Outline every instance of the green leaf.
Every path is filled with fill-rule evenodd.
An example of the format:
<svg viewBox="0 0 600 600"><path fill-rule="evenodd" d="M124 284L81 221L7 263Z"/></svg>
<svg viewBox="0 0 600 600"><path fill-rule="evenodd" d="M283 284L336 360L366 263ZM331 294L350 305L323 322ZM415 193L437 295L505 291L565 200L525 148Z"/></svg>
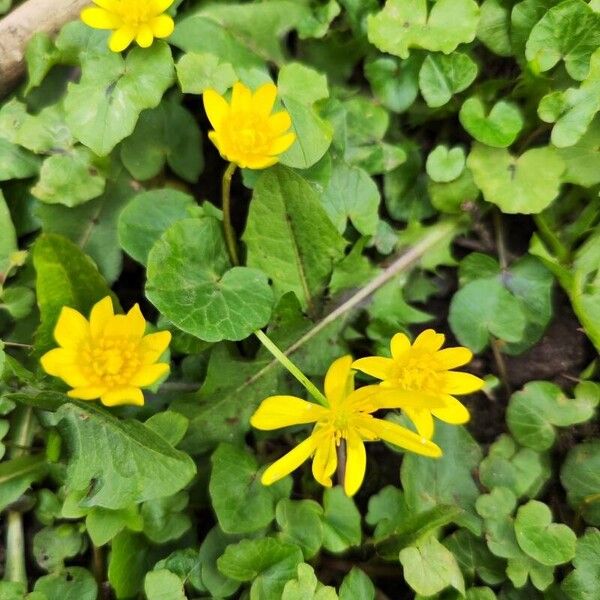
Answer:
<svg viewBox="0 0 600 600"><path fill-rule="evenodd" d="M356 567L352 567L350 571L344 578L339 590L339 596L340 600L375 600L375 588L371 580L363 571Z"/></svg>
<svg viewBox="0 0 600 600"><path fill-rule="evenodd" d="M182 92L192 94L202 94L208 89L212 89L223 95L238 79L235 70L229 62L221 62L217 55L209 53L199 53L191 52L183 55L176 64L177 76Z"/></svg>
<svg viewBox="0 0 600 600"><path fill-rule="evenodd" d="M14 225L2 191L0 189L0 231L2 231L2 235L0 238L0 272L3 276L7 275L6 270L11 262L11 256L18 250L17 237Z"/></svg>
<svg viewBox="0 0 600 600"><path fill-rule="evenodd" d="M148 544L143 536L124 530L114 538L111 544L111 552L109 556L108 571L108 580L118 599L133 598L137 593L142 591L143 587L144 577L153 564L149 552Z"/></svg>
<svg viewBox="0 0 600 600"><path fill-rule="evenodd" d="M329 586L323 586L316 578L313 568L309 564L301 563L297 568L297 578L291 579L286 583L280 600L338 600L338 596L334 588Z"/></svg>
<svg viewBox="0 0 600 600"><path fill-rule="evenodd" d="M506 5L502 0L484 0L480 7L480 17L477 29L477 38L488 48L497 55L507 57L512 55L512 46L510 37L511 25L511 14L510 7Z"/></svg>
<svg viewBox="0 0 600 600"><path fill-rule="evenodd" d="M204 160L202 152L202 138L196 122L192 114L179 104L178 97L162 102L156 108L142 112L132 135L125 139L121 147L121 158L125 166L136 180L144 181L152 178L161 173L166 163L177 176L191 183L196 182L204 167Z"/></svg>
<svg viewBox="0 0 600 600"><path fill-rule="evenodd" d="M454 181L460 176L464 169L465 165L465 154L463 148L458 146L450 149L445 145L437 145L434 149L427 157L426 166L427 173L433 181L441 183Z"/></svg>
<svg viewBox="0 0 600 600"><path fill-rule="evenodd" d="M467 165L471 170L477 186L482 190L485 200L497 205L505 213L519 213L524 214L539 213L552 203L559 193L564 164L556 150L551 147L545 147L530 149L517 158L504 149L491 148L480 144L475 144L467 160Z"/></svg>
<svg viewBox="0 0 600 600"><path fill-rule="evenodd" d="M47 464L44 455L26 455L7 460L0 463L0 510L2 510L7 506L18 499L30 486L34 482L43 479L47 472Z"/></svg>
<svg viewBox="0 0 600 600"><path fill-rule="evenodd" d="M290 167L305 169L317 163L323 156L331 144L333 132L330 124L320 117L315 107L315 103L329 97L327 78L316 71L299 63L288 63L280 69L278 79L278 93L284 107L289 113L292 120L292 129L298 138L294 143L280 158L281 163Z"/></svg>
<svg viewBox="0 0 600 600"><path fill-rule="evenodd" d="M103 156L108 155L115 145L133 132L141 111L158 105L165 90L174 82L174 68L170 48L165 42L156 41L149 49L134 48L125 59L116 53L108 53L88 55L84 54L82 66L82 77L78 84L70 84L65 101L68 125L77 139L97 154Z"/></svg>
<svg viewBox="0 0 600 600"><path fill-rule="evenodd" d="M591 56L589 72L578 88L571 87L564 91L551 92L542 98L538 107L538 114L541 120L555 124L552 130L551 140L554 145L560 148L572 146L578 142L585 134L600 108L600 50Z"/></svg>
<svg viewBox="0 0 600 600"><path fill-rule="evenodd" d="M22 286L12 286L4 289L0 295L0 308L5 310L16 320L22 319L30 314L35 301L35 294L30 288Z"/></svg>
<svg viewBox="0 0 600 600"><path fill-rule="evenodd" d="M369 15L367 23L369 40L382 51L398 56L404 59L408 58L410 48L421 48L432 51L440 51L449 55L459 44L472 42L475 37L479 15L479 6L472 0L438 0L428 13L428 6L426 0L387 0L384 9L374 15Z"/></svg>
<svg viewBox="0 0 600 600"><path fill-rule="evenodd" d="M188 456L172 447L160 436L137 420L121 420L90 403L73 402L62 405L57 413L61 423L62 431L70 451L70 458L67 474L67 486L73 490L86 490L86 495L80 505L87 507L96 506L113 509L126 508L132 504L173 494L188 484L196 472L194 463Z"/></svg>
<svg viewBox="0 0 600 600"><path fill-rule="evenodd" d="M426 596L431 596L450 586L457 590L464 595L465 591L463 577L457 562L452 553L448 550L433 536L430 536L416 546L403 549L399 554L400 562L403 566L405 581L419 594Z"/></svg>
<svg viewBox="0 0 600 600"><path fill-rule="evenodd" d="M600 532L596 529L588 529L583 536L577 540L576 553L575 557L573 561L574 570L566 576L561 585L562 589L571 600L592 600L600 595L600 565L597 559L600 554Z"/></svg>
<svg viewBox="0 0 600 600"><path fill-rule="evenodd" d="M562 466L560 475L561 483L566 490L569 503L590 525L600 525L600 499L598 495L600 488L600 441L592 440L576 446L570 450Z"/></svg>
<svg viewBox="0 0 600 600"><path fill-rule="evenodd" d="M110 541L126 527L134 531L141 531L143 527L143 520L135 506L131 506L123 509L112 510L99 507L95 507L90 510L86 517L86 528L89 535L95 546L102 546Z"/></svg>
<svg viewBox="0 0 600 600"><path fill-rule="evenodd" d="M528 61L533 62L536 68L543 72L548 70L555 66L560 60L564 61L567 72L576 80L582 80L587 76L591 55L600 44L600 17L584 0L565 0L545 13L533 28L526 45L526 56Z"/></svg>
<svg viewBox="0 0 600 600"><path fill-rule="evenodd" d="M255 268L237 267L231 269L220 222L214 218L180 220L173 224L153 247L148 256L146 293L149 300L171 321L182 330L206 341L239 340L246 338L255 330L264 326L270 318L273 296L266 274Z"/></svg>
<svg viewBox="0 0 600 600"><path fill-rule="evenodd" d="M481 462L481 449L465 428L438 422L434 441L445 451L441 458L433 460L408 453L403 459L401 471L401 479L407 504L411 512L421 512L442 505L457 506L467 512L460 519L469 529L476 530L480 526L474 510L475 501L479 494L472 472Z"/></svg>
<svg viewBox="0 0 600 600"><path fill-rule="evenodd" d="M419 93L418 78L421 62L418 58L412 57L402 61L390 56L379 56L366 62L364 67L365 75L369 82L375 97L387 108L395 112L404 112L412 105Z"/></svg>
<svg viewBox="0 0 600 600"><path fill-rule="evenodd" d="M286 583L296 575L298 565L303 562L301 550L297 546L281 542L273 538L267 537L253 540L247 539L233 545L229 545L217 562L219 570L226 576L238 581L252 581L250 596L251 600L271 600L280 596Z"/></svg>
<svg viewBox="0 0 600 600"><path fill-rule="evenodd" d="M196 203L193 197L183 192L169 188L142 192L136 195L120 214L118 224L118 233L120 246L133 258L142 264L146 264L148 255L152 247L169 227L178 221L188 218L202 215L202 210Z"/></svg>
<svg viewBox="0 0 600 600"><path fill-rule="evenodd" d="M503 148L510 146L517 138L523 127L524 123L521 112L515 104L502 100L494 104L488 114L482 100L476 95L464 101L459 114L460 121L466 131L478 141L488 146Z"/></svg>
<svg viewBox="0 0 600 600"><path fill-rule="evenodd" d="M182 415L171 410L157 413L149 418L144 424L165 439L170 445L175 446L182 440L187 430L189 423L188 419Z"/></svg>
<svg viewBox="0 0 600 600"><path fill-rule="evenodd" d="M280 539L285 542L289 542L295 544L301 548L306 560L315 556L320 549L323 541L324 531L322 520L323 510L319 504L311 500L302 500L298 501L283 499L278 502L275 513L278 526L281 530Z"/></svg>
<svg viewBox="0 0 600 600"><path fill-rule="evenodd" d="M549 382L540 381L527 383L522 391L516 393L511 397L507 411L507 424L511 432L519 443L538 451L546 450L552 447L556 438L555 427L565 427L584 422L591 419L600 400L600 386L590 382L581 383L575 388L575 399L569 399L559 387Z"/></svg>
<svg viewBox="0 0 600 600"><path fill-rule="evenodd" d="M144 585L144 590L148 600L186 600L186 596L183 583L179 576L166 569L158 569L160 570L151 571L146 574Z"/></svg>
<svg viewBox="0 0 600 600"><path fill-rule="evenodd" d="M419 86L424 99L429 107L435 108L445 105L451 100L452 96L468 88L477 76L477 66L468 55L458 52L454 52L446 56L442 54L428 54L421 67L419 74Z"/></svg>
<svg viewBox="0 0 600 600"><path fill-rule="evenodd" d="M0 181L5 181L13 179L23 179L31 177L38 173L40 161L35 155L1 137L0 138Z"/></svg>
<svg viewBox="0 0 600 600"><path fill-rule="evenodd" d="M254 532L265 527L275 518L275 505L280 496L281 488L290 483L288 479L275 487L265 487L260 480L258 463L252 455L240 448L227 444L220 444L211 457L212 469L209 490L215 512L222 530L226 533L234 534Z"/></svg>
<svg viewBox="0 0 600 600"><path fill-rule="evenodd" d="M476 201L479 195L479 190L474 181L470 169L464 169L458 178L448 183L437 183L433 181L428 181L427 188L431 203L435 208L442 212L450 214L462 214L470 205Z"/></svg>
<svg viewBox="0 0 600 600"><path fill-rule="evenodd" d="M34 587L34 591L43 594L48 598L59 598L62 600L96 600L98 592L96 581L90 572L81 567L69 567L61 571L53 573L42 577L37 580Z"/></svg>
<svg viewBox="0 0 600 600"><path fill-rule="evenodd" d="M81 553L85 548L84 538L76 525L64 523L54 527L46 527L37 532L33 539L33 554L38 565L46 571L57 571L63 569L65 559L71 558Z"/></svg>
<svg viewBox="0 0 600 600"><path fill-rule="evenodd" d="M240 583L227 577L220 572L217 567L217 560L223 553L228 545L237 541L237 538L223 533L217 525L210 530L203 541L198 554L198 558L201 562L200 573L201 582L212 595L219 598L226 598L232 595L239 588Z"/></svg>
<svg viewBox="0 0 600 600"><path fill-rule="evenodd" d="M585 187L592 187L600 182L600 154L596 151L600 144L600 117L596 117L592 122L587 131L574 145L561 148L557 151L565 164L565 171L562 178L564 182L573 183Z"/></svg>
<svg viewBox="0 0 600 600"><path fill-rule="evenodd" d="M409 515L409 511L404 497L404 493L392 485L389 485L383 488L369 499L368 510L365 520L370 526L375 526L375 530L374 534L375 538L381 538L391 533L398 528Z"/></svg>
<svg viewBox="0 0 600 600"><path fill-rule="evenodd" d="M36 281L36 290L41 319L41 323L36 335L36 349L41 352L53 346L53 331L63 306L68 306L88 315L93 305L105 296L109 295L110 291L95 266L79 248L65 237L54 234L44 234L37 239L33 249L33 263L37 274Z"/></svg>
<svg viewBox="0 0 600 600"><path fill-rule="evenodd" d="M516 537L520 547L530 556L544 565L551 566L562 564L571 560L575 556L576 535L567 525L552 523L552 514L548 506L532 499L525 505L520 507L517 513L515 521L515 529Z"/></svg>
<svg viewBox="0 0 600 600"><path fill-rule="evenodd" d="M361 545L361 516L353 500L346 496L341 486L325 489L323 496L324 517L323 524L324 531L323 546L332 553L341 553L351 547Z"/></svg>
<svg viewBox="0 0 600 600"><path fill-rule="evenodd" d="M256 184L244 236L247 247L247 261L249 266L262 269L273 281L275 294L279 296L293 290L303 307L311 306L314 300L325 288L334 262L341 258L346 243L336 230L309 184L301 177L290 170L282 167L276 167L265 172Z"/></svg>
<svg viewBox="0 0 600 600"><path fill-rule="evenodd" d="M183 512L187 507L189 498L187 493L180 492L176 494L150 500L146 502L142 505L141 514L143 518L143 529L144 533L149 540L156 544L164 544L170 541L178 539L191 527L192 523L189 515Z"/></svg>

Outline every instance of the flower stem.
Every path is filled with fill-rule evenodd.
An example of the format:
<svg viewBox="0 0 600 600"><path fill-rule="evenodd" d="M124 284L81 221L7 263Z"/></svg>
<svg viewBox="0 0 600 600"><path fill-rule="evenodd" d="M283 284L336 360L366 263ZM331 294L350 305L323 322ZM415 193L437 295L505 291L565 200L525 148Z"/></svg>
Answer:
<svg viewBox="0 0 600 600"><path fill-rule="evenodd" d="M313 398L320 404L324 406L328 406L328 402L324 395L319 390L304 374L275 344L261 329L254 332L254 333L271 354L299 381Z"/></svg>
<svg viewBox="0 0 600 600"><path fill-rule="evenodd" d="M238 254L236 236L231 220L231 181L237 167L234 163L230 163L224 173L222 181L222 199L223 221L226 244L231 261L237 267L240 263Z"/></svg>

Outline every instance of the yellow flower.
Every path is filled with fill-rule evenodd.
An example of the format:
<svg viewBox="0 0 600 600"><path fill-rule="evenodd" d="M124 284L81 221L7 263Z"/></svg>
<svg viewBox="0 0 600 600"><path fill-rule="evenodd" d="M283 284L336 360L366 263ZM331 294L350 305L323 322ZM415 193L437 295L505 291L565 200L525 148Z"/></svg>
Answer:
<svg viewBox="0 0 600 600"><path fill-rule="evenodd" d="M234 85L230 104L214 90L206 90L203 95L204 107L214 131L209 132L209 137L224 158L242 168L263 169L278 162L278 155L284 152L294 143L296 136L291 132L286 133L290 128L292 123L288 111L281 111L271 115L277 96L277 87L272 83L263 84L254 93L239 81Z"/></svg>
<svg viewBox="0 0 600 600"><path fill-rule="evenodd" d="M415 425L419 433L428 439L432 438L434 427L432 415L447 423L456 424L466 423L470 417L468 409L453 396L475 392L483 387L485 381L471 374L450 370L466 364L472 359L471 351L463 347L455 347L440 349L444 343L445 336L429 329L422 332L412 345L406 335L399 333L391 339L391 350L392 358L369 357L356 360L351 367L382 380L380 400L381 406L402 408Z"/></svg>
<svg viewBox="0 0 600 600"><path fill-rule="evenodd" d="M150 386L169 372L169 364L156 362L168 347L171 337L170 332L166 331L145 335L146 322L137 304L125 315L114 315L111 297L107 296L92 307L89 322L80 312L68 307L63 307L54 331L54 336L60 347L49 351L41 357L42 367L48 374L59 377L74 389L68 392L68 396L84 400L100 399L105 406L112 406L126 404L143 405L144 399L141 387Z"/></svg>
<svg viewBox="0 0 600 600"><path fill-rule="evenodd" d="M345 356L335 361L328 370L325 380L325 396L328 402L327 408L292 396L273 396L264 400L251 418L251 424L257 429L272 430L293 425L315 423L312 434L292 450L267 468L262 477L262 484L269 485L289 474L313 455L312 471L315 478L321 485L329 487L333 484L331 478L337 467L337 449L341 440L345 441L347 461L345 467L344 489L348 495L353 495L359 488L364 478L366 463L365 441L384 440L413 452L432 457L442 456L438 446L413 432L390 421L374 418L371 413L379 409L379 405L372 403L380 386L367 386L354 391L354 373L351 369L352 356Z"/></svg>
<svg viewBox="0 0 600 600"><path fill-rule="evenodd" d="M151 46L154 38L166 38L174 31L174 21L169 15L163 14L174 0L92 0L98 7L89 7L82 10L81 15L82 21L92 28L114 30L109 40L109 49L115 52L120 52L125 49L135 40L140 47L146 48Z"/></svg>

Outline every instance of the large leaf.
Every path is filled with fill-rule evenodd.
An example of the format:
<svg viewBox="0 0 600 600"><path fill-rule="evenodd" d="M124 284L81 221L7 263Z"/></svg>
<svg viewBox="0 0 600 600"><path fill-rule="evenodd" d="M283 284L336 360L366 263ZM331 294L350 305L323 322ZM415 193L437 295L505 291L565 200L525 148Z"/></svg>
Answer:
<svg viewBox="0 0 600 600"><path fill-rule="evenodd" d="M278 167L265 172L256 184L244 236L248 251L248 265L262 269L273 281L274 290L278 296L292 290L304 307L312 307L315 298L324 290L333 267L333 263L341 258L346 243L331 222L310 185L301 177L285 167Z"/></svg>
<svg viewBox="0 0 600 600"><path fill-rule="evenodd" d="M18 250L16 231L7 205L1 190L0 191L0 231L2 231L2 235L0 238L0 274L6 275L5 269L9 266L11 255Z"/></svg>
<svg viewBox="0 0 600 600"><path fill-rule="evenodd" d="M39 159L35 155L12 143L0 136L0 181L28 178L37 174L39 169Z"/></svg>
<svg viewBox="0 0 600 600"><path fill-rule="evenodd" d="M57 412L63 434L69 449L70 458L67 473L67 487L72 490L85 491L86 495L81 502L81 506L115 509L126 508L132 504L172 495L187 485L195 474L195 465L188 455L175 449L151 429L138 421L131 419L120 419L91 403L71 402L64 404Z"/></svg>
<svg viewBox="0 0 600 600"><path fill-rule="evenodd" d="M598 495L600 488L600 441L593 440L580 444L571 449L562 467L560 475L561 483L567 491L567 497L570 505L589 523L596 526L600 525L600 499Z"/></svg>
<svg viewBox="0 0 600 600"><path fill-rule="evenodd" d="M103 156L109 154L117 143L132 133L142 110L158 106L164 92L174 82L174 67L170 49L166 42L156 41L150 49L134 48L125 59L116 53L84 54L82 68L82 76L79 83L69 85L65 103L68 124L75 137L97 154Z"/></svg>

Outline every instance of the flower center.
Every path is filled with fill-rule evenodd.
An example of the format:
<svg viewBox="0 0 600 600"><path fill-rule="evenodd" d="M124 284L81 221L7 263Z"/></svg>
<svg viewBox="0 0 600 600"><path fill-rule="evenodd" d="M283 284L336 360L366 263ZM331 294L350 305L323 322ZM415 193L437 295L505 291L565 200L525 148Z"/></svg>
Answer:
<svg viewBox="0 0 600 600"><path fill-rule="evenodd" d="M241 113L233 116L229 122L226 133L233 147L242 155L250 155L263 154L268 151L270 139L268 124L265 119L256 115L249 113Z"/></svg>
<svg viewBox="0 0 600 600"><path fill-rule="evenodd" d="M143 24L148 23L152 16L150 3L146 0L120 0L118 11L120 16L124 23L134 28L136 28Z"/></svg>
<svg viewBox="0 0 600 600"><path fill-rule="evenodd" d="M413 354L400 364L396 363L391 375L391 381L394 386L398 386L410 391L416 391L430 393L438 393L443 383L443 374L439 370L439 366L435 358L432 354Z"/></svg>
<svg viewBox="0 0 600 600"><path fill-rule="evenodd" d="M82 349L81 357L83 363L81 368L90 381L95 385L111 388L128 384L140 365L140 361L137 342L133 341L126 337L103 337L92 341Z"/></svg>

